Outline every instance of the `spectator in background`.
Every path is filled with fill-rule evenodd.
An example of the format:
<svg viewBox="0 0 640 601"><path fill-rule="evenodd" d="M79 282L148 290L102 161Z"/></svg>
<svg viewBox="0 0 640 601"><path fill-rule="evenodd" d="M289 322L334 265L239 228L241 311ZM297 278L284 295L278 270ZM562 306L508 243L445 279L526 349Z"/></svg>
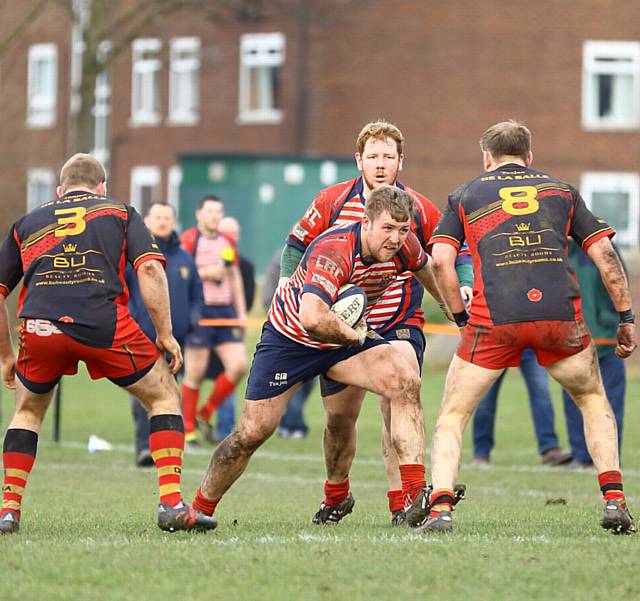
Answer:
<svg viewBox="0 0 640 601"><path fill-rule="evenodd" d="M201 419L196 419L196 423L206 440L212 443L216 443L222 440L231 433L235 425L236 409L236 396L233 390L217 409L216 425L215 432L209 422ZM250 311L253 305L255 296L255 269L253 263L244 257L238 254L239 267L244 288L246 311ZM234 217L226 216L220 222L218 229L220 233L227 236L238 247L241 231L239 222ZM216 352L212 352L206 376L214 380L225 370Z"/></svg>
<svg viewBox="0 0 640 601"><path fill-rule="evenodd" d="M520 369L528 391L529 400L540 457L543 464L550 466L557 466L569 463L572 458L570 453L560 448L554 424L554 412L548 384L548 377L544 368L539 365L534 352L530 349L526 349L522 355ZM478 464L489 464L490 455L494 445L494 433L497 399L506 371L506 369L480 402L476 410L473 421L473 446L474 454L473 463Z"/></svg>
<svg viewBox="0 0 640 601"><path fill-rule="evenodd" d="M278 435L283 438L303 438L307 436L309 428L304 418L303 409L314 387L316 378L304 382L288 401L285 412L279 421ZM280 263L282 251L278 249L271 259L265 278L261 295L261 303L265 311L268 312L279 281L280 271Z"/></svg>
<svg viewBox="0 0 640 601"><path fill-rule="evenodd" d="M196 416L203 421L205 429L219 405L229 396L246 372L247 361L242 328L237 326L212 327L200 326L190 333L185 342L185 371L182 388L183 410L186 442L197 445ZM180 237L182 247L194 257L196 266L203 283L204 304L202 317L210 319L246 319L246 311L244 290L235 243L219 231L219 225L224 216L224 204L220 198L210 195L202 198L196 211L197 226L186 230ZM216 377L213 389L204 406L198 411L200 387L207 371L212 349L217 353L225 370Z"/></svg>
<svg viewBox="0 0 640 601"><path fill-rule="evenodd" d="M569 260L577 275L582 297L582 309L585 321L596 343L599 365L605 391L615 416L618 433L618 444L621 448L626 384L625 368L623 359L615 354L615 342L619 321L619 316L615 309L594 262L578 246L575 242L571 241L569 245ZM580 412L567 392L563 389L563 401L569 439L573 460L569 467L576 468L593 468L593 461L587 449L584 433L583 419ZM616 247L621 263L622 258Z"/></svg>
<svg viewBox="0 0 640 601"><path fill-rule="evenodd" d="M166 270L169 292L171 317L174 337L182 348L186 336L197 323L202 309L203 299L202 284L197 272L193 258L182 249L175 229L176 221L173 207L167 203L155 202L150 206L144 219L145 224L155 239L156 243L167 260ZM149 421L147 411L135 396L130 395L131 404L135 427L135 463L140 467L150 467L154 464L149 448ZM134 269L128 264L125 278L130 295L129 304L129 311L142 330L153 342L156 338L156 333L150 316L144 304Z"/></svg>

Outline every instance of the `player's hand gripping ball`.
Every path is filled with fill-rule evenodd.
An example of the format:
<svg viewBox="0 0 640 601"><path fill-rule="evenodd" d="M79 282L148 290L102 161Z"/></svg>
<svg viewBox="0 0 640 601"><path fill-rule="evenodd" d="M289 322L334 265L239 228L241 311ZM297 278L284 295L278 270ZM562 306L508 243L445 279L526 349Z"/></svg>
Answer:
<svg viewBox="0 0 640 601"><path fill-rule="evenodd" d="M367 298L365 292L359 287L352 284L345 284L340 288L336 300L331 307L331 311L335 313L345 324L353 328L359 323L363 316L367 305Z"/></svg>

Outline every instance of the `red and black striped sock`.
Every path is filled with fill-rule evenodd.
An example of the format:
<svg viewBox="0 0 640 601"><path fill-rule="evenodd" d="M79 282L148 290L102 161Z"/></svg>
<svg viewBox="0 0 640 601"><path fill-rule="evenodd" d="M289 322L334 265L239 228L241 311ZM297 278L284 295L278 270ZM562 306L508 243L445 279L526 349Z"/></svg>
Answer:
<svg viewBox="0 0 640 601"><path fill-rule="evenodd" d="M0 511L0 519L8 512L14 512L19 519L21 512L22 495L26 486L27 480L36 458L38 434L29 430L12 428L7 430L3 446L3 459L4 473L2 505Z"/></svg>
<svg viewBox="0 0 640 601"><path fill-rule="evenodd" d="M623 491L622 476L620 470L610 470L612 471L601 472L598 476L599 485L605 501L614 500L619 501L623 506L625 503L625 496Z"/></svg>
<svg viewBox="0 0 640 601"><path fill-rule="evenodd" d="M182 501L181 488L181 475L185 438L183 420L181 415L164 414L152 416L150 420L150 428L149 447L157 469L159 486L159 502L174 507Z"/></svg>
<svg viewBox="0 0 640 601"><path fill-rule="evenodd" d="M201 487L198 487L195 498L192 504L192 508L208 516L212 516L221 498L213 499L209 499L202 494Z"/></svg>
<svg viewBox="0 0 640 601"><path fill-rule="evenodd" d="M451 489L437 489L432 492L430 496L430 516L435 517L442 511L451 511L453 506L454 498L454 491Z"/></svg>
<svg viewBox="0 0 640 601"><path fill-rule="evenodd" d="M388 503L390 512L393 513L404 508L404 497L403 492L400 488L399 490L391 490L387 491Z"/></svg>
<svg viewBox="0 0 640 601"><path fill-rule="evenodd" d="M404 497L404 505L411 505L422 489L426 488L425 472L425 468L423 464L404 464L399 466L402 484L402 490Z"/></svg>
<svg viewBox="0 0 640 601"><path fill-rule="evenodd" d="M325 481L324 492L325 493L324 504L328 506L336 506L347 498L349 493L350 487L349 479L348 478L343 481L335 484L330 483L328 480Z"/></svg>

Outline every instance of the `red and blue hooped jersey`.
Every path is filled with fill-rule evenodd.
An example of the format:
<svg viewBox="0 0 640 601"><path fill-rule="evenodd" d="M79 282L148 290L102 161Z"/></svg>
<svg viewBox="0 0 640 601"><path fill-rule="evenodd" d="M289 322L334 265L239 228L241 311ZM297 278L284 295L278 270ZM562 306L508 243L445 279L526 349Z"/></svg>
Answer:
<svg viewBox="0 0 640 601"><path fill-rule="evenodd" d="M391 261L368 263L361 254L361 220L347 225L337 225L317 237L308 247L298 267L286 285L277 288L268 316L269 321L278 332L298 343L318 348L330 349L340 347L336 344L320 342L310 337L302 326L299 318L300 298L303 293L312 293L317 295L329 305L333 304L342 285L349 283L359 286L366 292L368 301L366 317L369 324L371 313L400 274L411 273L422 269L427 262L428 257L416 235L412 231L398 253Z"/></svg>
<svg viewBox="0 0 640 601"><path fill-rule="evenodd" d="M329 228L361 221L364 214L365 200L363 194L363 183L362 176L354 179L336 184L321 191L288 236L287 243L303 252L319 236ZM421 327L425 324L422 309L423 287L412 275L411 271L405 271L390 283L374 305L370 304L367 319L368 326L380 332L384 332L400 322ZM424 250L441 216L440 211L424 196L398 182L397 186L412 194L415 199L415 209L411 229Z"/></svg>

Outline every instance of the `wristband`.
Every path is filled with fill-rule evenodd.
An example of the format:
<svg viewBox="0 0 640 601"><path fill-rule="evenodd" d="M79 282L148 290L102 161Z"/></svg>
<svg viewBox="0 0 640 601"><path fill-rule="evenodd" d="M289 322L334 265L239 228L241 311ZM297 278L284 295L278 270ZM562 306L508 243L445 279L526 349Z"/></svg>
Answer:
<svg viewBox="0 0 640 601"><path fill-rule="evenodd" d="M635 316L631 308L627 310L619 312L620 322L622 324L635 324Z"/></svg>
<svg viewBox="0 0 640 601"><path fill-rule="evenodd" d="M461 328L467 325L468 321L470 317L469 313L465 310L457 313L453 313L452 315L457 326Z"/></svg>

